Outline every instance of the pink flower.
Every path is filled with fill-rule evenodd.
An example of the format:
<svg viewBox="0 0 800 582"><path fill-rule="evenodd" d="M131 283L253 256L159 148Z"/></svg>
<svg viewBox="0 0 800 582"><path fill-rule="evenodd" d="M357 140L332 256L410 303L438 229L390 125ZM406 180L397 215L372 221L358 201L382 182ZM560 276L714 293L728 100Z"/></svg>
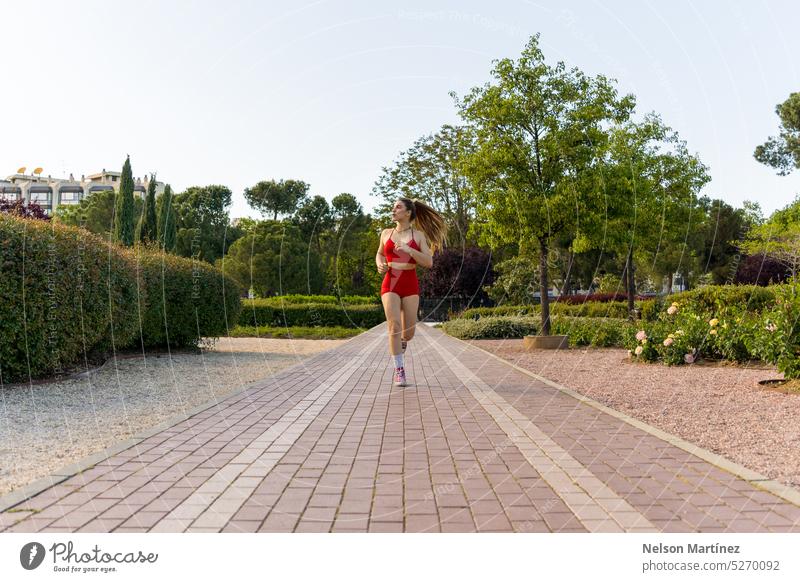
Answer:
<svg viewBox="0 0 800 582"><path fill-rule="evenodd" d="M688 353L684 355L684 361L686 364L690 364L694 363L695 359L695 357L693 353Z"/></svg>
<svg viewBox="0 0 800 582"><path fill-rule="evenodd" d="M636 335L636 339L639 341L642 341L647 339L647 335L645 331L643 330L639 330Z"/></svg>
<svg viewBox="0 0 800 582"><path fill-rule="evenodd" d="M668 347L673 344L673 339L668 337L663 341L663 345L666 347Z"/></svg>

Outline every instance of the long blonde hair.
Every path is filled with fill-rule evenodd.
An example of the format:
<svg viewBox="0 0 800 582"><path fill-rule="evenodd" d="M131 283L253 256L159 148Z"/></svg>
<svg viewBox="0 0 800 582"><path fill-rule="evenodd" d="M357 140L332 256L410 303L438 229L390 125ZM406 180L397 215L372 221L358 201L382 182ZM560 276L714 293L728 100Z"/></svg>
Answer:
<svg viewBox="0 0 800 582"><path fill-rule="evenodd" d="M419 199L412 199L404 197L399 197L411 214L410 220L414 222L418 229L422 231L427 237L432 254L444 247L447 233L447 225L440 213Z"/></svg>

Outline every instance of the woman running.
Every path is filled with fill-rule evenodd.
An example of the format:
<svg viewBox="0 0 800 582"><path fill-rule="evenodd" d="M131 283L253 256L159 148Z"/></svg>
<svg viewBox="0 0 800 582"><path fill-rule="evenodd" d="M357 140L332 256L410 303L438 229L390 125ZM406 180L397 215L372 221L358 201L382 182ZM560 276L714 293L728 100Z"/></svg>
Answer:
<svg viewBox="0 0 800 582"><path fill-rule="evenodd" d="M388 325L389 350L395 371L393 381L396 386L407 386L404 366L404 353L408 343L414 335L419 305L419 286L416 271L416 265L429 268L433 265L432 254L443 246L447 228L442 216L432 208L419 200L401 197L396 200L392 212L392 219L396 224L395 228L382 230L376 258L378 273L386 273L381 288L381 297Z"/></svg>

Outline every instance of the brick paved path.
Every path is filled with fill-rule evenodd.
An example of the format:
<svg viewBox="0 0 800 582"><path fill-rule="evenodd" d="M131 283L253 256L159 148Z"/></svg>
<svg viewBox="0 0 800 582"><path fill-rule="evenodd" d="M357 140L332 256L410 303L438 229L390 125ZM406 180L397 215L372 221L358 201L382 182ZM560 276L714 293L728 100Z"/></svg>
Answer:
<svg viewBox="0 0 800 582"><path fill-rule="evenodd" d="M650 433L539 381L475 347L421 324L405 355L410 387L392 387L384 323L328 352L321 353L209 408L93 465L0 514L0 530L64 532L257 532L262 531L335 532L401 532L522 531L527 532L800 531L799 507Z"/></svg>

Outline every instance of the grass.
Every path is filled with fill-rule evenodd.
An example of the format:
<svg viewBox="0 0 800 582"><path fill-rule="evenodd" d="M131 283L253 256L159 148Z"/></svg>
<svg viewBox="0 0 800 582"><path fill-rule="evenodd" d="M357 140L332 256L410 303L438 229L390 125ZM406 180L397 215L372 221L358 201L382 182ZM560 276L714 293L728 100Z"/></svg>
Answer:
<svg viewBox="0 0 800 582"><path fill-rule="evenodd" d="M300 326L284 327L278 327L262 326L258 327L250 326L236 326L230 333L230 337L250 337L271 338L294 339L346 339L357 335L366 330L341 327L304 327Z"/></svg>

